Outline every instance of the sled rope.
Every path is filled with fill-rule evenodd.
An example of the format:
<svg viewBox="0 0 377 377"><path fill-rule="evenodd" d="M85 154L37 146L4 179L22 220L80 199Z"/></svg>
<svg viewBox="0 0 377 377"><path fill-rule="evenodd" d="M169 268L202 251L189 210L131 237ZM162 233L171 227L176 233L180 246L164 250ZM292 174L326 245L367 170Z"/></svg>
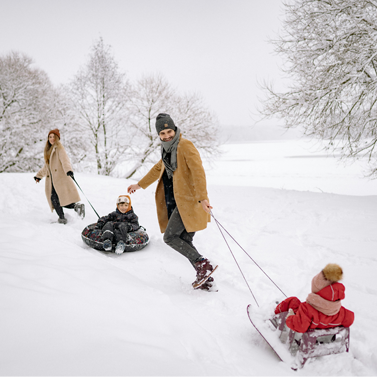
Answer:
<svg viewBox="0 0 377 377"><path fill-rule="evenodd" d="M71 176L71 177L81 191L94 211L96 214L99 219L100 217L90 202L81 188L77 182L74 177Z"/></svg>
<svg viewBox="0 0 377 377"><path fill-rule="evenodd" d="M248 283L242 270L233 253L222 231L220 227L220 226L226 231L216 219L213 215L212 211L210 211L211 216L212 216L215 221L224 240L227 245L232 256L235 261L235 262L243 277L247 286L257 305L259 308L259 305Z"/></svg>
<svg viewBox="0 0 377 377"><path fill-rule="evenodd" d="M224 239L227 244L229 249L231 249L230 248L220 228L221 227L231 238L244 252L253 262L265 275L285 297L287 297L286 295L280 288L269 276L258 264L244 249L234 238L217 220L213 215L212 211L211 210L211 215L215 221ZM245 277L244 278L246 281Z"/></svg>

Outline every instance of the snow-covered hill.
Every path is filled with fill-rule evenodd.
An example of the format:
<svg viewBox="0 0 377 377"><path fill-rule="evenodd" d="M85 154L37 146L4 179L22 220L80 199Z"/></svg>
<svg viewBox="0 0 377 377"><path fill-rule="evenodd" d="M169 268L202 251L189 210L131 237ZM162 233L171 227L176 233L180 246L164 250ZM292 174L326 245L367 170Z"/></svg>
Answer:
<svg viewBox="0 0 377 377"><path fill-rule="evenodd" d="M298 157L290 159L272 154L288 144L272 143L268 144L250 144L248 149L228 145L223 158L208 171L209 192L214 215L278 285L287 296L295 295L304 300L309 292L312 277L328 263L338 263L343 267L345 275L346 297L342 305L355 312L356 320L351 329L351 352L308 361L303 371L294 372L286 365L280 362L251 326L246 314L247 304L256 305L215 223L195 235L195 244L201 253L220 266L215 275L218 292L193 291L190 285L196 276L190 264L180 255L165 245L158 228L154 203L154 186L132 195L134 208L152 241L144 250L119 256L99 252L89 248L82 242L80 234L85 225L96 221L96 216L83 196L87 211L85 220L78 219L72 211L66 209L68 225L53 223L57 216L50 213L44 193L44 182L35 185L32 174L0 174L0 375L309 375L377 375L377 332L375 324L377 305L376 251L377 241L376 224L377 196L358 192L358 187L367 186L373 192L373 183L356 179L353 168L341 170L333 161L296 153ZM77 173L76 178L88 198L101 215L113 211L116 197L125 193L131 181ZM243 252L233 243L229 243L260 306L285 298ZM302 185L321 182L321 191L295 191L293 187L279 187L276 178L293 168L292 161L297 168L288 183L300 190L311 190ZM327 187L334 193L346 183L354 184L352 196L321 192ZM259 158L252 154L260 147ZM274 181L269 170L276 172ZM269 158L261 158L262 150Z"/></svg>

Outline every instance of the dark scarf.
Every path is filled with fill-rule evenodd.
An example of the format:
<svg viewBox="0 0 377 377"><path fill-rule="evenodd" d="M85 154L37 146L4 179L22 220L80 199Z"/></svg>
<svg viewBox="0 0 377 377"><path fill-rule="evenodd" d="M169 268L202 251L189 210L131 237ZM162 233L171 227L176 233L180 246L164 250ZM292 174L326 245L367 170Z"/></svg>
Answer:
<svg viewBox="0 0 377 377"><path fill-rule="evenodd" d="M166 171L169 179L173 178L173 172L176 170L177 166L177 149L180 138L180 130L177 126L176 128L175 135L173 139L167 142L161 141L161 146L162 160L165 166ZM170 154L170 159L168 158L168 154Z"/></svg>

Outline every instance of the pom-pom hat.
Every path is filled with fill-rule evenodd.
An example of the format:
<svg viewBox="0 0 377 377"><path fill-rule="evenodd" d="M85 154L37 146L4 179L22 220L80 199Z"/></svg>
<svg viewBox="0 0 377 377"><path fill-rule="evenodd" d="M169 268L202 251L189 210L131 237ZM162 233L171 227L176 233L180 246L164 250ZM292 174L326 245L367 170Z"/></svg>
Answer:
<svg viewBox="0 0 377 377"><path fill-rule="evenodd" d="M339 265L335 264L327 264L323 270L315 276L312 280L312 292L315 293L319 292L320 290L333 283L337 282L342 279L343 275L343 273L342 269Z"/></svg>
<svg viewBox="0 0 377 377"><path fill-rule="evenodd" d="M343 271L341 267L339 265L330 263L331 264L327 264L325 268L322 271L326 280L332 281L333 282L337 282L343 278Z"/></svg>

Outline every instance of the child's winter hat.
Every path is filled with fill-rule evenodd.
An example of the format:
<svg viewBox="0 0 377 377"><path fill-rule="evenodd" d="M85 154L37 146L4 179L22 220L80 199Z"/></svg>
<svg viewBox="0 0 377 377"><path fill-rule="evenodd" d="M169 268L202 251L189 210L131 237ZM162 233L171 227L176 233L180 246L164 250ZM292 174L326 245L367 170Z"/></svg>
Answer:
<svg viewBox="0 0 377 377"><path fill-rule="evenodd" d="M119 205L117 204L124 203L128 204L128 209L132 208L131 207L131 200L129 195L120 195L117 199L116 203L117 207Z"/></svg>
<svg viewBox="0 0 377 377"><path fill-rule="evenodd" d="M339 265L329 263L331 264L327 264L325 268L322 271L326 280L332 281L333 282L337 282L343 278L343 273L342 269Z"/></svg>
<svg viewBox="0 0 377 377"><path fill-rule="evenodd" d="M318 274L312 279L312 292L315 293L319 292L322 289L329 285L342 279L343 275L343 273L342 269L339 265L335 264L327 264L325 268Z"/></svg>
<svg viewBox="0 0 377 377"><path fill-rule="evenodd" d="M116 203L117 205L121 203L125 203L130 204L131 202L130 196L128 195L120 195L117 199Z"/></svg>
<svg viewBox="0 0 377 377"><path fill-rule="evenodd" d="M164 113L160 113L156 118L156 125L155 123L157 133L159 134L162 130L167 129L171 129L175 131L176 131L176 127L173 120L172 119L169 114Z"/></svg>
<svg viewBox="0 0 377 377"><path fill-rule="evenodd" d="M59 129L54 129L50 131L48 135L49 138L50 134L55 134L60 140L60 134Z"/></svg>

